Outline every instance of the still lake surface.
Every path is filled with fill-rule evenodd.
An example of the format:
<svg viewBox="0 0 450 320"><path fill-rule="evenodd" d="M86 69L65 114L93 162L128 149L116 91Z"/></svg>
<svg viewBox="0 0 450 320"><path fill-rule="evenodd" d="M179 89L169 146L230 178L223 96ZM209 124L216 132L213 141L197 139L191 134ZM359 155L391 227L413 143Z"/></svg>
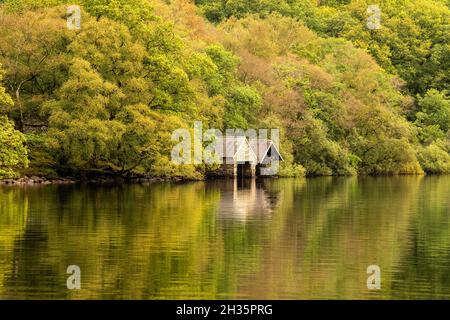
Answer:
<svg viewBox="0 0 450 320"><path fill-rule="evenodd" d="M146 185L103 186L0 186L0 299L317 299L450 299L450 176L391 177L287 179L236 182L223 180L189 183L154 183ZM81 290L68 290L66 285L68 265L78 265L81 269ZM368 265L378 265L381 269L381 291L367 290Z"/></svg>

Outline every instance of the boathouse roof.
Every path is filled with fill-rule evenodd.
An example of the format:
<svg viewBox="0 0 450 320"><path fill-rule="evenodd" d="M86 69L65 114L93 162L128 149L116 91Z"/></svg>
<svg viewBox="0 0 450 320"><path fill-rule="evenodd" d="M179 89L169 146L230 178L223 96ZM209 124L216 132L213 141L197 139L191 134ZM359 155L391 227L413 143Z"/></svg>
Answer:
<svg viewBox="0 0 450 320"><path fill-rule="evenodd" d="M216 142L218 146L222 146L223 154L223 158L232 158L238 161L245 161L256 162L260 165L269 158L284 161L278 149L271 139L249 139L244 136L227 136L225 137L216 137Z"/></svg>

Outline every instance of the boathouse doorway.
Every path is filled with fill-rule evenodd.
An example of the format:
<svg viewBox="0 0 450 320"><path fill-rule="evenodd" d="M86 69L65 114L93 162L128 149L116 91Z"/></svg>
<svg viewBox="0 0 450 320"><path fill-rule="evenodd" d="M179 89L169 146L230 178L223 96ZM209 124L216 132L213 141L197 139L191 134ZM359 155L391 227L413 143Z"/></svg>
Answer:
<svg viewBox="0 0 450 320"><path fill-rule="evenodd" d="M237 174L236 174L238 178L250 178L255 176L255 165L250 162L245 162L241 163L238 163L237 166Z"/></svg>

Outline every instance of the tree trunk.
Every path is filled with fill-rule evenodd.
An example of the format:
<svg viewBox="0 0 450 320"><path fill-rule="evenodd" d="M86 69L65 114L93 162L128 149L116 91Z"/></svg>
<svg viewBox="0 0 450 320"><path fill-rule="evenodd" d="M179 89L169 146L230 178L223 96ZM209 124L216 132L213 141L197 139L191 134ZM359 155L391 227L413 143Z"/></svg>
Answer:
<svg viewBox="0 0 450 320"><path fill-rule="evenodd" d="M18 130L21 132L25 131L24 130L24 121L23 114L22 105L20 97L20 91L21 87L24 82L21 82L21 83L17 88L15 92L18 109L19 109L19 113L20 117L18 123Z"/></svg>

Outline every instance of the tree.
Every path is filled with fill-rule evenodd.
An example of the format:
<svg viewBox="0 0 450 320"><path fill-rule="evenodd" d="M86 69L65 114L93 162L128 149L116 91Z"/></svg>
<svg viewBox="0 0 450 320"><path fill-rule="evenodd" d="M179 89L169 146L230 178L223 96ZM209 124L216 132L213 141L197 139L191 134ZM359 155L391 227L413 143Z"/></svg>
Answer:
<svg viewBox="0 0 450 320"><path fill-rule="evenodd" d="M27 167L28 163L27 154L27 150L25 144L25 137L18 131L14 129L14 123L9 120L6 116L0 116L0 179L16 177L18 174L18 169ZM9 95L5 92L5 88L2 86L3 72L0 64L0 112L4 113L4 108L11 106L13 102Z"/></svg>
<svg viewBox="0 0 450 320"><path fill-rule="evenodd" d="M450 173L450 156L448 152L445 148L443 141L438 141L433 143L428 146L420 148L418 154L418 158L420 162L423 169L428 173L435 173L433 174L442 173L446 174Z"/></svg>
<svg viewBox="0 0 450 320"><path fill-rule="evenodd" d="M0 104L18 128L30 137L31 159L46 165L50 160L60 172L93 170L125 175L141 174L196 177L205 170L203 166L176 167L170 162L171 132L176 129L193 127L194 121L203 121L203 128L277 128L282 132L281 153L286 160L285 173L303 175L303 166L310 175L421 173L417 154L422 165L436 170L443 162L430 156L430 149L442 159L442 152L448 153L449 121L447 89L448 38L445 30L448 8L434 0L424 6L424 12L409 0L400 0L404 8L392 1L382 1L383 27L377 31L366 29L366 1L322 1L315 6L309 0L281 1L196 1L206 15L219 24L209 24L197 15L194 5L181 0L149 2L145 0L82 1L82 30L68 30L65 25L66 0L9 0L0 9L0 60L4 65L6 90L0 91ZM420 93L415 104L405 87L411 92ZM428 145L438 146L424 151L418 142ZM13 96L14 104L3 93Z"/></svg>
<svg viewBox="0 0 450 320"><path fill-rule="evenodd" d="M44 107L49 116L49 143L53 150L55 157L64 165L68 164L80 169L96 168L102 162L106 162L111 151L116 147L124 129L117 121L111 120L111 115L115 110L113 101L120 95L120 90L113 84L102 79L100 75L93 70L87 61L75 58L70 67L69 78L56 93L57 99L46 102Z"/></svg>
<svg viewBox="0 0 450 320"><path fill-rule="evenodd" d="M218 69L206 53L197 52L191 55L187 46L174 45L175 50L168 51L163 48L146 48L144 39L150 34L136 35L125 25L101 15L98 20L86 15L83 21L83 28L66 48L70 53L66 81L54 91L53 98L44 103L43 113L47 114L49 126L47 144L62 168L78 171L97 170L125 175L140 174L166 174L178 176L197 177L193 168L183 168L182 172L174 169L170 162L171 140L171 132L179 128L188 127L187 120L202 119L204 110L199 107L209 110L214 102L200 92L202 81L207 88L209 79L217 75ZM175 38L172 42L177 43L181 39Z"/></svg>
<svg viewBox="0 0 450 320"><path fill-rule="evenodd" d="M415 116L415 124L419 127L420 133L419 138L425 143L429 143L438 139L444 138L450 129L450 101L443 92L440 92L434 89L430 89L423 97L418 98L418 111Z"/></svg>
<svg viewBox="0 0 450 320"><path fill-rule="evenodd" d="M14 105L8 110L11 116L15 121L18 129L23 132L26 126L46 125L45 120L41 118L39 108L42 102L50 98L53 90L59 86L65 77L64 66L66 46L70 39L64 24L64 20L59 17L57 10L51 10L46 14L34 12L17 13L5 14L0 8L0 40L2 44L0 48L0 61L6 70L4 83L8 91L14 98Z"/></svg>
<svg viewBox="0 0 450 320"><path fill-rule="evenodd" d="M265 19L272 13L277 13L283 16L292 17L301 21L311 29L322 35L329 37L344 38L352 41L356 46L368 50L375 58L379 64L389 72L398 74L402 79L406 80L410 92L414 94L424 94L428 89L448 90L449 77L448 79L450 40L448 31L450 18L450 10L445 1L427 0L403 0L395 1L385 0L377 2L381 10L381 28L377 30L372 30L366 27L368 17L367 8L373 2L368 0L316 1L303 0L289 1L285 0L277 1L249 1L195 0L196 4L201 8L205 15L211 22L218 22L226 20L232 17L243 18L250 14L257 14Z"/></svg>
<svg viewBox="0 0 450 320"><path fill-rule="evenodd" d="M0 109L1 107L0 112L2 112L3 113L6 109L7 108L13 105L13 101L9 95L6 92L5 88L1 85L3 80L4 72L2 68L2 66L0 63Z"/></svg>
<svg viewBox="0 0 450 320"><path fill-rule="evenodd" d="M312 1L306 0L279 0L275 1L271 0L235 0L231 1L213 0L196 0L195 2L202 10L208 19L213 22L218 22L231 17L242 18L248 15L248 14L257 13L264 17L272 13L277 12L286 16L306 17L313 10Z"/></svg>
<svg viewBox="0 0 450 320"><path fill-rule="evenodd" d="M14 124L4 116L0 116L0 179L17 177L19 174L17 170L28 167L27 150L25 144L26 141L24 135L18 131L14 129Z"/></svg>
<svg viewBox="0 0 450 320"><path fill-rule="evenodd" d="M230 20L220 26L222 40L226 48L230 48L242 59L239 68L239 75L247 84L257 89L263 98L261 112L257 114L260 119L275 114L281 119L286 132L286 136L292 143L295 161L304 166L309 174L315 175L352 174L356 173L377 174L422 173L412 146L414 138L414 129L400 114L405 98L395 85L395 79L378 66L372 57L343 39L328 39L320 38L294 19L272 14L263 19L252 16L239 20ZM392 152L391 148L400 148L401 152Z"/></svg>
<svg viewBox="0 0 450 320"><path fill-rule="evenodd" d="M312 16L306 23L312 28L320 33L335 37L342 37L350 40L358 46L368 50L377 60L380 65L390 72L398 74L402 79L406 80L410 92L414 94L424 94L428 89L448 90L449 77L447 71L449 67L450 38L448 31L450 16L450 11L448 7L437 1L421 0L381 1L377 2L381 11L381 28L377 30L372 30L366 27L366 22L369 16L366 11L372 1L363 1L349 1L345 3L327 1L317 8Z"/></svg>

